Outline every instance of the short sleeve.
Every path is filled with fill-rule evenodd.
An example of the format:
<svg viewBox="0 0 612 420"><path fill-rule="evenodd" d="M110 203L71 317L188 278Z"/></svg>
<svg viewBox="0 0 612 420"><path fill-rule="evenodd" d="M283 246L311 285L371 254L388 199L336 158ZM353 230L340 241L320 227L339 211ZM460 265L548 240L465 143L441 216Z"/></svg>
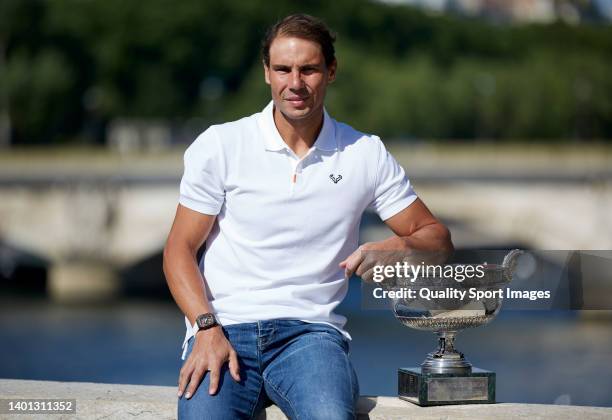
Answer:
<svg viewBox="0 0 612 420"><path fill-rule="evenodd" d="M404 170L387 150L381 140L376 138L378 149L378 162L374 192L374 197L371 206L383 221L393 216L406 208L416 200L417 196Z"/></svg>
<svg viewBox="0 0 612 420"><path fill-rule="evenodd" d="M184 173L180 185L180 196L179 201L181 205L204 214L217 215L220 211L225 199L224 176L224 161L221 146L217 135L212 126L203 133L189 146L184 155Z"/></svg>

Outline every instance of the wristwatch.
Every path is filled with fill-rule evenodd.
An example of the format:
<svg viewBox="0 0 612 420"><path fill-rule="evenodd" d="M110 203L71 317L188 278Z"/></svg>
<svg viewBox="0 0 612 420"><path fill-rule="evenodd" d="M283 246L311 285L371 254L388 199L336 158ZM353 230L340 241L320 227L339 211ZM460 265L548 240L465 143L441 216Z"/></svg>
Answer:
<svg viewBox="0 0 612 420"><path fill-rule="evenodd" d="M196 324L199 332L201 330L206 330L214 327L220 325L217 319L213 313L206 313L199 315L196 319Z"/></svg>

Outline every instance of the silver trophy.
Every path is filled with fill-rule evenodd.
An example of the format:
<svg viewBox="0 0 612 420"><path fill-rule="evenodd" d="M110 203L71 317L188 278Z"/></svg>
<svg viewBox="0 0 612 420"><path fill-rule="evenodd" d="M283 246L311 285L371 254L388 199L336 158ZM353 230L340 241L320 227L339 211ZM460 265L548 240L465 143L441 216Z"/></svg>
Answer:
<svg viewBox="0 0 612 420"><path fill-rule="evenodd" d="M400 398L422 406L435 405L475 403L495 403L495 373L476 368L455 347L455 336L460 330L486 324L492 320L500 310L504 293L500 293L511 280L519 257L522 251L513 249L504 257L502 265L483 265L484 274L481 278L473 277L460 282L452 278L419 278L415 279L395 278L392 287L416 290L425 287L434 293L438 291L451 295L442 299L424 299L416 292L414 298L392 299L394 315L402 324L415 329L435 332L439 339L438 348L429 354L419 368L400 368L398 374L398 388ZM480 299L469 299L467 292L472 288L486 296ZM464 298L452 297L450 290L466 291Z"/></svg>

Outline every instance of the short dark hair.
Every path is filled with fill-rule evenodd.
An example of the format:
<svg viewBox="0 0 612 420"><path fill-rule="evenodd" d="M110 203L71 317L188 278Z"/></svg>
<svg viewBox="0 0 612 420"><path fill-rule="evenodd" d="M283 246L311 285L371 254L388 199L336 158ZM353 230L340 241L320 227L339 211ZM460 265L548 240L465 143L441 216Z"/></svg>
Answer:
<svg viewBox="0 0 612 420"><path fill-rule="evenodd" d="M269 51L272 43L277 36L284 36L295 37L315 42L320 45L327 67L335 60L335 53L334 44L336 36L322 20L306 14L292 14L282 19L269 27L262 41L262 55L265 65L269 67L270 63L270 56Z"/></svg>

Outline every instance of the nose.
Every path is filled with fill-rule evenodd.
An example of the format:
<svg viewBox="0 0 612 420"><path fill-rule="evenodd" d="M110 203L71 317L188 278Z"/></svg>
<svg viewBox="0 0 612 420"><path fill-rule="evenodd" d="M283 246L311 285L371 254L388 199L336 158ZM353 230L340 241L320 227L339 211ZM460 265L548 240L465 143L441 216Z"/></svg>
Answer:
<svg viewBox="0 0 612 420"><path fill-rule="evenodd" d="M303 82L301 73L298 69L291 71L291 76L289 82L289 87L292 89L301 89L303 86Z"/></svg>

